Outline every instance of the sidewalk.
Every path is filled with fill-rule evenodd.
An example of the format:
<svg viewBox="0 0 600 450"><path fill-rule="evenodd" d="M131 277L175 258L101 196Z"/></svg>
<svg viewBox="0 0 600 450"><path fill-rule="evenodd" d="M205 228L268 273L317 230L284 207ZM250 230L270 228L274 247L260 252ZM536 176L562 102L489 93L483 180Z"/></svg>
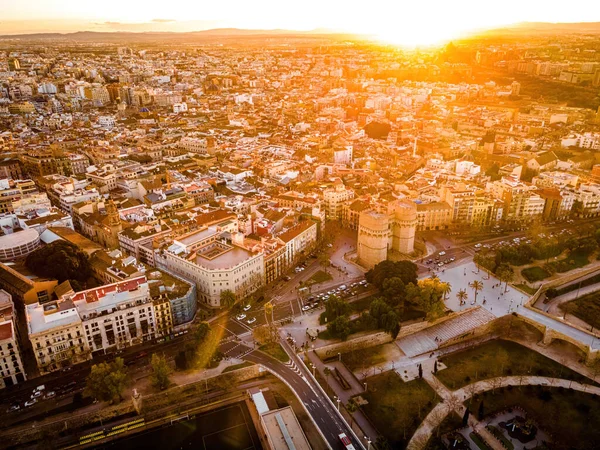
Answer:
<svg viewBox="0 0 600 450"><path fill-rule="evenodd" d="M327 381L331 389L340 400L341 406L345 406L353 396L364 392L357 384L352 376L345 379L354 387L349 390L343 390L339 385L332 375L326 376L324 371L326 367L333 365L332 363L325 365L315 353L314 351L307 352L309 361L315 366L321 377ZM368 419L364 415L360 409L352 414L351 415L354 421L360 428L363 434L369 437L374 442L379 434ZM346 378L346 373L343 374Z"/></svg>

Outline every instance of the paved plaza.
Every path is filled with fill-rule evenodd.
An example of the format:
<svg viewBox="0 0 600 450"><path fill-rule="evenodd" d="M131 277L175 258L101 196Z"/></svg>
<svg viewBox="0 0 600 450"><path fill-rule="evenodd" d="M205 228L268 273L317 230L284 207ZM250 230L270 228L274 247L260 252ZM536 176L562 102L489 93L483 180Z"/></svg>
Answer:
<svg viewBox="0 0 600 450"><path fill-rule="evenodd" d="M477 266L472 262L470 262L453 267L435 272L442 281L450 283L452 289L446 300L446 306L454 311L459 311L467 309L477 305L481 306L486 309L497 317L502 316L514 311L520 312L528 298L528 296L508 285L508 289L505 293L505 283L501 283L498 279L482 270L478 270ZM474 290L468 285L475 280L483 282L483 288L477 293L477 301L475 304L475 299ZM461 306L456 295L462 288L468 293L468 300Z"/></svg>

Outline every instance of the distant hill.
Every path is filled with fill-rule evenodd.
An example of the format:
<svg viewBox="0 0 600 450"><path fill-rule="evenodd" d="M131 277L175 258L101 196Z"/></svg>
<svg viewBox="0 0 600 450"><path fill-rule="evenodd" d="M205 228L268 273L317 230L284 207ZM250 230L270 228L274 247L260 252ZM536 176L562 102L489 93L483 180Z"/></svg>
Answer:
<svg viewBox="0 0 600 450"><path fill-rule="evenodd" d="M524 22L506 26L474 33L474 37L481 36L494 36L503 35L516 37L529 35L536 36L570 34L600 34L600 22L561 23L531 22Z"/></svg>
<svg viewBox="0 0 600 450"><path fill-rule="evenodd" d="M68 33L42 33L7 35L0 35L0 39L9 40L54 40L80 42L102 42L113 43L136 42L144 43L159 42L169 43L178 42L205 42L223 40L232 40L238 38L267 38L271 37L286 38L303 38L307 39L320 37L344 39L355 38L369 38L369 36L338 32L326 29L318 29L307 31L283 30L285 29L260 30L229 28L220 28L186 32L105 32L83 31ZM562 35L567 34L600 34L600 22L564 23L524 22L497 28L470 33L463 38L468 39L473 39L495 37L518 38L530 36Z"/></svg>
<svg viewBox="0 0 600 450"><path fill-rule="evenodd" d="M132 41L174 40L178 41L188 39L192 39L200 37L233 37L262 36L266 37L271 36L292 36L333 35L337 33L325 29L321 29L308 31L299 31L278 29L270 30L236 29L238 28L221 28L186 32L105 32L83 31L68 33L40 33L9 35L0 35L0 39L40 40L41 39L74 41L87 42L99 41L108 42L118 42L123 40Z"/></svg>

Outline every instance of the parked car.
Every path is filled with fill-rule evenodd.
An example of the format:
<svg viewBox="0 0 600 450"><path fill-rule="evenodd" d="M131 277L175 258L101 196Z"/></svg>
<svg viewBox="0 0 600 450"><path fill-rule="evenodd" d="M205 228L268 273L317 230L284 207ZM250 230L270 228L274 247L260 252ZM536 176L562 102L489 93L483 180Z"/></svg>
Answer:
<svg viewBox="0 0 600 450"><path fill-rule="evenodd" d="M31 394L31 399L36 399L42 395L42 391L34 391L32 395Z"/></svg>
<svg viewBox="0 0 600 450"><path fill-rule="evenodd" d="M244 313L237 315L236 318L238 321L241 321L246 318L246 314L242 314Z"/></svg>
<svg viewBox="0 0 600 450"><path fill-rule="evenodd" d="M20 405L18 403L14 403L8 408L7 413L20 410Z"/></svg>
<svg viewBox="0 0 600 450"><path fill-rule="evenodd" d="M447 253L445 251L441 251L440 253L439 251L439 256L443 256Z"/></svg>
<svg viewBox="0 0 600 450"><path fill-rule="evenodd" d="M254 324L252 323L256 322L256 318L254 317L252 318L251 318L247 320L247 324Z"/></svg>
<svg viewBox="0 0 600 450"><path fill-rule="evenodd" d="M309 305L305 305L302 307L302 311L307 311L311 309L311 306Z"/></svg>
<svg viewBox="0 0 600 450"><path fill-rule="evenodd" d="M244 306L243 310L245 311L249 311L251 309L251 305L250 304L246 304L248 305Z"/></svg>

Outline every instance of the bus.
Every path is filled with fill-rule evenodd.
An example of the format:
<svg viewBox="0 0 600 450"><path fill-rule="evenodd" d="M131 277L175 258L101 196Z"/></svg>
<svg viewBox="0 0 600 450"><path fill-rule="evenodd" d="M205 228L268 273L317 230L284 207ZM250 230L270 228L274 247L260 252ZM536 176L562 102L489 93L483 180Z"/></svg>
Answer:
<svg viewBox="0 0 600 450"><path fill-rule="evenodd" d="M348 437L345 433L342 433L338 435L338 436L343 445L346 450L355 450L355 448Z"/></svg>

